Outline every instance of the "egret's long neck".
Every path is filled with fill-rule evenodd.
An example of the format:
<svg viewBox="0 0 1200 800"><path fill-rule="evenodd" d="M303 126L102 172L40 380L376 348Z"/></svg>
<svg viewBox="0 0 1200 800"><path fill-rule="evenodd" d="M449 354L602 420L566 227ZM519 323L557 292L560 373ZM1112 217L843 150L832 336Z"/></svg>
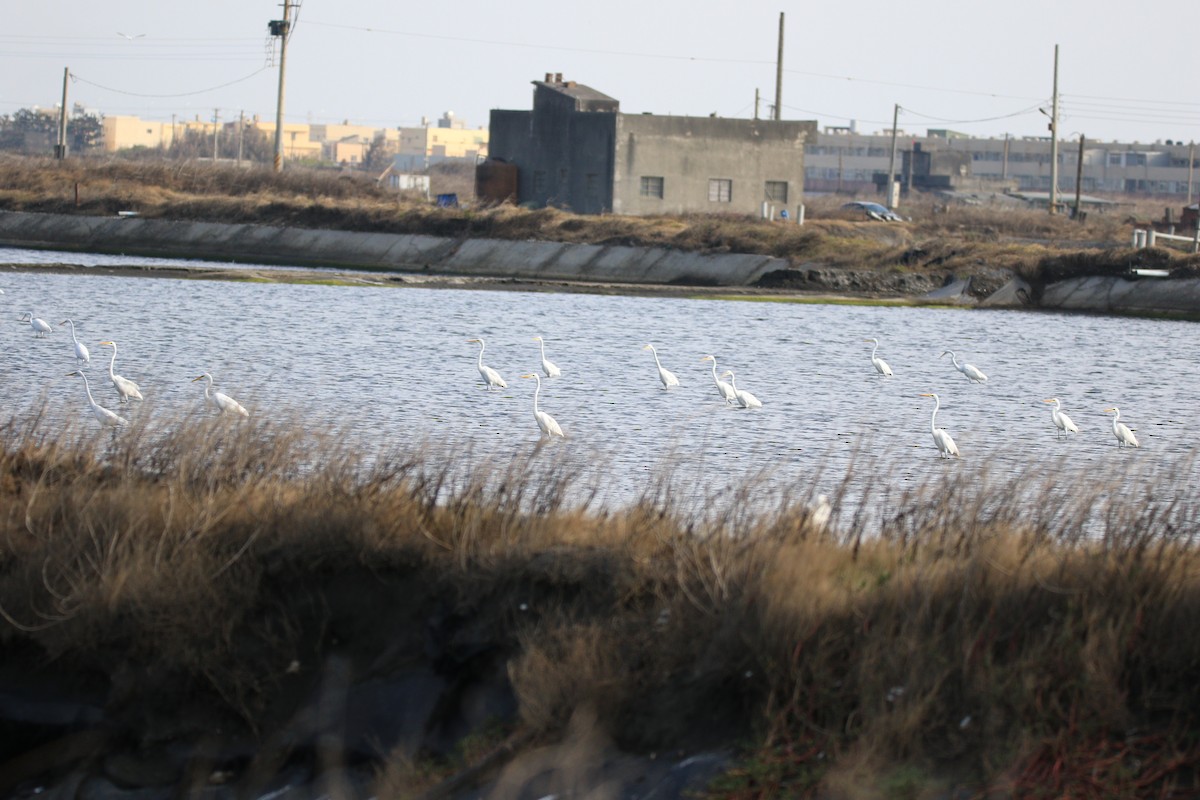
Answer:
<svg viewBox="0 0 1200 800"><path fill-rule="evenodd" d="M72 337L74 343L78 344L78 342L74 328L73 321L68 320L68 323L70 326Z"/></svg>
<svg viewBox="0 0 1200 800"><path fill-rule="evenodd" d="M651 351L653 356L656 362L656 364L661 370L661 364L657 355L656 351L652 346Z"/></svg>
<svg viewBox="0 0 1200 800"><path fill-rule="evenodd" d="M110 361L109 370L110 378L114 378L114 371L116 352L116 348L113 344L113 350L112 355Z"/></svg>
<svg viewBox="0 0 1200 800"><path fill-rule="evenodd" d="M536 386L535 387L534 406L535 416L538 410L538 401L540 390L540 379L535 375Z"/></svg>
<svg viewBox="0 0 1200 800"><path fill-rule="evenodd" d="M880 343L876 342L875 341L874 346L872 352L872 358L873 360L876 356L877 351Z"/></svg>
<svg viewBox="0 0 1200 800"><path fill-rule="evenodd" d="M735 392L735 394L737 390L736 385L736 381L734 373L730 372L730 383Z"/></svg>
<svg viewBox="0 0 1200 800"><path fill-rule="evenodd" d="M95 405L95 402L92 395L88 381L85 374L84 376L82 372L80 374L83 379L85 386L85 388L90 404Z"/></svg>
<svg viewBox="0 0 1200 800"><path fill-rule="evenodd" d="M712 369L712 373L715 383L719 385L720 380L717 374L717 367L715 359L711 361Z"/></svg>
<svg viewBox="0 0 1200 800"><path fill-rule="evenodd" d="M931 431L936 433L936 416L940 407L940 399L935 397L935 407L932 413L931 418Z"/></svg>
<svg viewBox="0 0 1200 800"><path fill-rule="evenodd" d="M482 357L484 350L485 346L483 342L480 342L481 347L478 356L478 364L481 369L482 367Z"/></svg>
<svg viewBox="0 0 1200 800"><path fill-rule="evenodd" d="M545 360L544 344L544 340L539 339L540 350L542 359Z"/></svg>

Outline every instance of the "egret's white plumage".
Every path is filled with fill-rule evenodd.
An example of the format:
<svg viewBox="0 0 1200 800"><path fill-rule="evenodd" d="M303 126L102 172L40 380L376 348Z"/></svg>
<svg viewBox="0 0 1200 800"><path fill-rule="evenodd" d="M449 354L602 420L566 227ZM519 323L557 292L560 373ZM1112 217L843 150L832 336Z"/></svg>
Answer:
<svg viewBox="0 0 1200 800"><path fill-rule="evenodd" d="M1112 424L1113 435L1117 438L1119 447L1124 446L1140 447L1139 443L1132 430L1124 424L1119 422L1120 414L1119 408L1115 407L1105 409L1105 413L1114 413Z"/></svg>
<svg viewBox="0 0 1200 800"><path fill-rule="evenodd" d="M715 356L707 355L700 360L711 362L713 379L717 389L722 397L728 405L738 402L736 393L731 383L721 380L718 376Z"/></svg>
<svg viewBox="0 0 1200 800"><path fill-rule="evenodd" d="M746 390L738 389L736 385L736 378L732 370L727 370L722 373L722 377L728 375L730 379L730 384L734 392L738 402L743 408L762 408L762 402L754 395Z"/></svg>
<svg viewBox="0 0 1200 800"><path fill-rule="evenodd" d="M205 373L191 380L195 382L206 379L205 398L221 413L233 413L248 417L249 413L242 405L227 395L213 390L213 379L210 373Z"/></svg>
<svg viewBox="0 0 1200 800"><path fill-rule="evenodd" d="M824 530L828 524L832 514L832 506L827 495L823 494L818 494L814 501L808 504L807 508L809 515L808 519L810 526L818 530Z"/></svg>
<svg viewBox="0 0 1200 800"><path fill-rule="evenodd" d="M61 325L67 323L70 327L74 348L75 355L76 359L86 363L90 362L90 354L86 346L77 340L73 320L69 318L59 323Z"/></svg>
<svg viewBox="0 0 1200 800"><path fill-rule="evenodd" d="M879 342L877 338L869 338L864 341L874 343L874 347L871 356L871 362L878 373L885 376L892 376L893 372L887 362L876 354L879 347Z"/></svg>
<svg viewBox="0 0 1200 800"><path fill-rule="evenodd" d="M542 368L547 377L561 377L561 369L546 358L545 351L544 340L540 335L532 338L540 343L541 362Z"/></svg>
<svg viewBox="0 0 1200 800"><path fill-rule="evenodd" d="M542 411L538 408L538 398L540 391L540 377L534 373L522 374L522 378L536 380L536 385L534 399L534 415L537 423L542 432L549 438L556 436L565 438L563 431L558 423L551 415L546 412Z"/></svg>
<svg viewBox="0 0 1200 800"><path fill-rule="evenodd" d="M939 452L939 457L960 456L959 451L954 441L947 431L936 426L936 416L940 407L940 397L935 393L922 393L922 397L932 397L935 401L935 406L931 418L931 429L932 435Z"/></svg>
<svg viewBox="0 0 1200 800"><path fill-rule="evenodd" d="M507 388L507 384L503 379L498 371L482 363L482 358L486 345L483 339L479 338L473 338L466 341L470 343L476 343L480 344L480 349L477 362L478 370L485 383L485 389L490 392L493 387L502 388Z"/></svg>
<svg viewBox="0 0 1200 800"><path fill-rule="evenodd" d="M1052 403L1055 405L1051 410L1052 423L1057 427L1056 436L1063 436L1069 433L1079 433L1079 429L1066 413L1061 411L1061 404L1058 398L1043 399L1043 403Z"/></svg>
<svg viewBox="0 0 1200 800"><path fill-rule="evenodd" d="M113 351L108 369L110 379L119 394L120 402L125 403L132 398L140 400L144 399L139 389L138 384L133 381L116 374L114 370L116 353L116 344L112 341L103 341L99 345L111 347Z"/></svg>
<svg viewBox="0 0 1200 800"><path fill-rule="evenodd" d="M943 357L948 354L951 355L953 366L972 382L982 383L987 382L988 378L983 372L976 367L967 363L959 364L955 352L951 350L946 350L938 357Z"/></svg>
<svg viewBox="0 0 1200 800"><path fill-rule="evenodd" d="M662 366L658 356L656 350L652 344L646 344L642 349L651 351L656 363L661 383L662 382L664 389L668 389L673 386L679 386L678 378L673 373Z"/></svg>
<svg viewBox="0 0 1200 800"><path fill-rule="evenodd" d="M41 337L53 331L52 327L42 319L34 317L32 312L27 312L21 315L19 321L26 321L30 323L31 328L37 336Z"/></svg>
<svg viewBox="0 0 1200 800"><path fill-rule="evenodd" d="M90 390L90 386L85 374L81 370L76 370L66 375L78 375L83 378L89 404L94 415L102 426L113 428L128 425L128 421L114 412L97 404L94 399Z"/></svg>

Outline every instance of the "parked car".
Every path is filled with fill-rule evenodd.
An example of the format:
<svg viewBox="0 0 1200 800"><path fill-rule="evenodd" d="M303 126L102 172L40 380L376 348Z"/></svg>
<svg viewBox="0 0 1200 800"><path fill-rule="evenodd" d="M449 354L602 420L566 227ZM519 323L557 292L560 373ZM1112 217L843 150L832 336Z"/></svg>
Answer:
<svg viewBox="0 0 1200 800"><path fill-rule="evenodd" d="M843 205L842 208L862 211L868 219L890 222L902 222L907 220L879 203L864 201L852 201Z"/></svg>

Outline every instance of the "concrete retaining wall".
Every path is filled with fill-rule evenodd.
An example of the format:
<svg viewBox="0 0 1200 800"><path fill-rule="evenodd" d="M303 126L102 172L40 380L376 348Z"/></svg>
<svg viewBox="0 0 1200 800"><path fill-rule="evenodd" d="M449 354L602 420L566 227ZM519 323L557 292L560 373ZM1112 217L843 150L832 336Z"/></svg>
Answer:
<svg viewBox="0 0 1200 800"><path fill-rule="evenodd" d="M749 286L767 272L788 268L787 260L765 256L742 254L705 255L667 249L484 239L455 239L418 235L350 232L262 226L144 219L136 217L92 217L0 211L0 245L160 257L242 261L252 263L513 278L655 284Z"/></svg>

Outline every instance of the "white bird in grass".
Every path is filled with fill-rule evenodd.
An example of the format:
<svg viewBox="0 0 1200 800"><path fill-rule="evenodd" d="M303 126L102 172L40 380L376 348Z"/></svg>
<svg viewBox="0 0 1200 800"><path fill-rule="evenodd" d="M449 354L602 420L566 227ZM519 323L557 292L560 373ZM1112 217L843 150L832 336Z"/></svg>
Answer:
<svg viewBox="0 0 1200 800"><path fill-rule="evenodd" d="M208 382L205 388L205 398L221 413L233 413L248 417L249 413L244 407L227 395L213 390L213 379L210 373L205 373L191 380L195 382L206 379Z"/></svg>
<svg viewBox="0 0 1200 800"><path fill-rule="evenodd" d="M721 380L718 376L715 356L711 355L707 355L700 360L711 362L713 380L720 394L728 405L737 402L737 394L733 387L730 383Z"/></svg>
<svg viewBox="0 0 1200 800"><path fill-rule="evenodd" d="M542 368L547 377L561 377L561 369L546 358L545 354L544 339L540 336L535 336L532 340L540 342L541 362Z"/></svg>
<svg viewBox="0 0 1200 800"><path fill-rule="evenodd" d="M534 415L537 423L542 432L551 439L555 436L565 438L563 431L558 423L551 415L538 409L538 398L540 391L540 377L532 372L519 376L525 379L535 379L536 385L534 399Z"/></svg>
<svg viewBox="0 0 1200 800"><path fill-rule="evenodd" d="M112 347L113 352L108 369L110 378L120 397L120 402L125 403L131 398L144 399L137 384L133 381L116 374L114 370L116 351L116 344L112 341L102 341L99 345Z"/></svg>
<svg viewBox="0 0 1200 800"><path fill-rule="evenodd" d="M956 369L966 376L969 381L973 382L982 383L987 382L988 378L983 372L976 367L967 363L959 364L953 350L946 350L938 357L943 357L948 354L951 356L953 365Z"/></svg>
<svg viewBox="0 0 1200 800"><path fill-rule="evenodd" d="M878 373L885 376L892 376L893 372L889 365L882 358L877 356L876 353L879 347L879 342L877 338L864 339L867 342L874 342L874 347L871 356L871 362Z"/></svg>
<svg viewBox="0 0 1200 800"><path fill-rule="evenodd" d="M655 349L652 344L646 344L642 349L651 351L655 360L660 379L663 384L664 389L668 389L673 386L679 386L678 378L671 372L662 366Z"/></svg>
<svg viewBox="0 0 1200 800"><path fill-rule="evenodd" d="M1061 404L1058 398L1043 399L1043 403L1053 403L1054 406L1051 411L1051 415L1053 423L1057 428L1056 437L1065 435L1069 432L1078 434L1079 430L1074 422L1066 414L1061 411Z"/></svg>
<svg viewBox="0 0 1200 800"><path fill-rule="evenodd" d="M935 406L931 418L931 432L939 452L939 457L960 456L959 451L955 443L946 430L936 427L936 416L940 407L940 397L935 393L922 393L921 396L934 398Z"/></svg>
<svg viewBox="0 0 1200 800"><path fill-rule="evenodd" d="M110 410L101 406L94 401L86 375L81 370L76 370L66 375L78 375L83 378L88 399L89 404L94 415L102 426L113 428L120 426L125 426L129 424L129 421Z"/></svg>
<svg viewBox="0 0 1200 800"><path fill-rule="evenodd" d="M722 373L722 377L728 375L730 379L730 384L740 405L744 408L762 408L762 402L750 392L746 390L741 390L736 387L736 379L732 370L727 370Z"/></svg>
<svg viewBox="0 0 1200 800"><path fill-rule="evenodd" d="M42 319L34 317L32 312L26 312L20 317L19 321L25 321L29 322L32 329L37 336L41 337L48 333L53 331L52 327Z"/></svg>
<svg viewBox="0 0 1200 800"><path fill-rule="evenodd" d="M477 338L466 340L470 343L476 343L480 344L480 349L478 357L478 370L485 383L485 387L487 391L491 391L492 387L507 388L507 385L497 370L483 364L482 358L486 345L483 339Z"/></svg>
<svg viewBox="0 0 1200 800"><path fill-rule="evenodd" d="M820 531L824 530L827 526L832 514L832 506L826 494L818 494L814 501L807 505L807 509L809 513L808 522L813 528Z"/></svg>
<svg viewBox="0 0 1200 800"><path fill-rule="evenodd" d="M1114 413L1112 424L1113 434L1117 438L1119 447L1125 446L1140 447L1138 441L1130 428L1124 424L1119 422L1120 414L1119 408L1114 407L1103 410L1107 413Z"/></svg>
<svg viewBox="0 0 1200 800"><path fill-rule="evenodd" d="M59 323L60 325L65 324L69 324L70 326L76 359L86 363L90 362L90 354L86 346L79 342L76 336L73 321L69 318Z"/></svg>

